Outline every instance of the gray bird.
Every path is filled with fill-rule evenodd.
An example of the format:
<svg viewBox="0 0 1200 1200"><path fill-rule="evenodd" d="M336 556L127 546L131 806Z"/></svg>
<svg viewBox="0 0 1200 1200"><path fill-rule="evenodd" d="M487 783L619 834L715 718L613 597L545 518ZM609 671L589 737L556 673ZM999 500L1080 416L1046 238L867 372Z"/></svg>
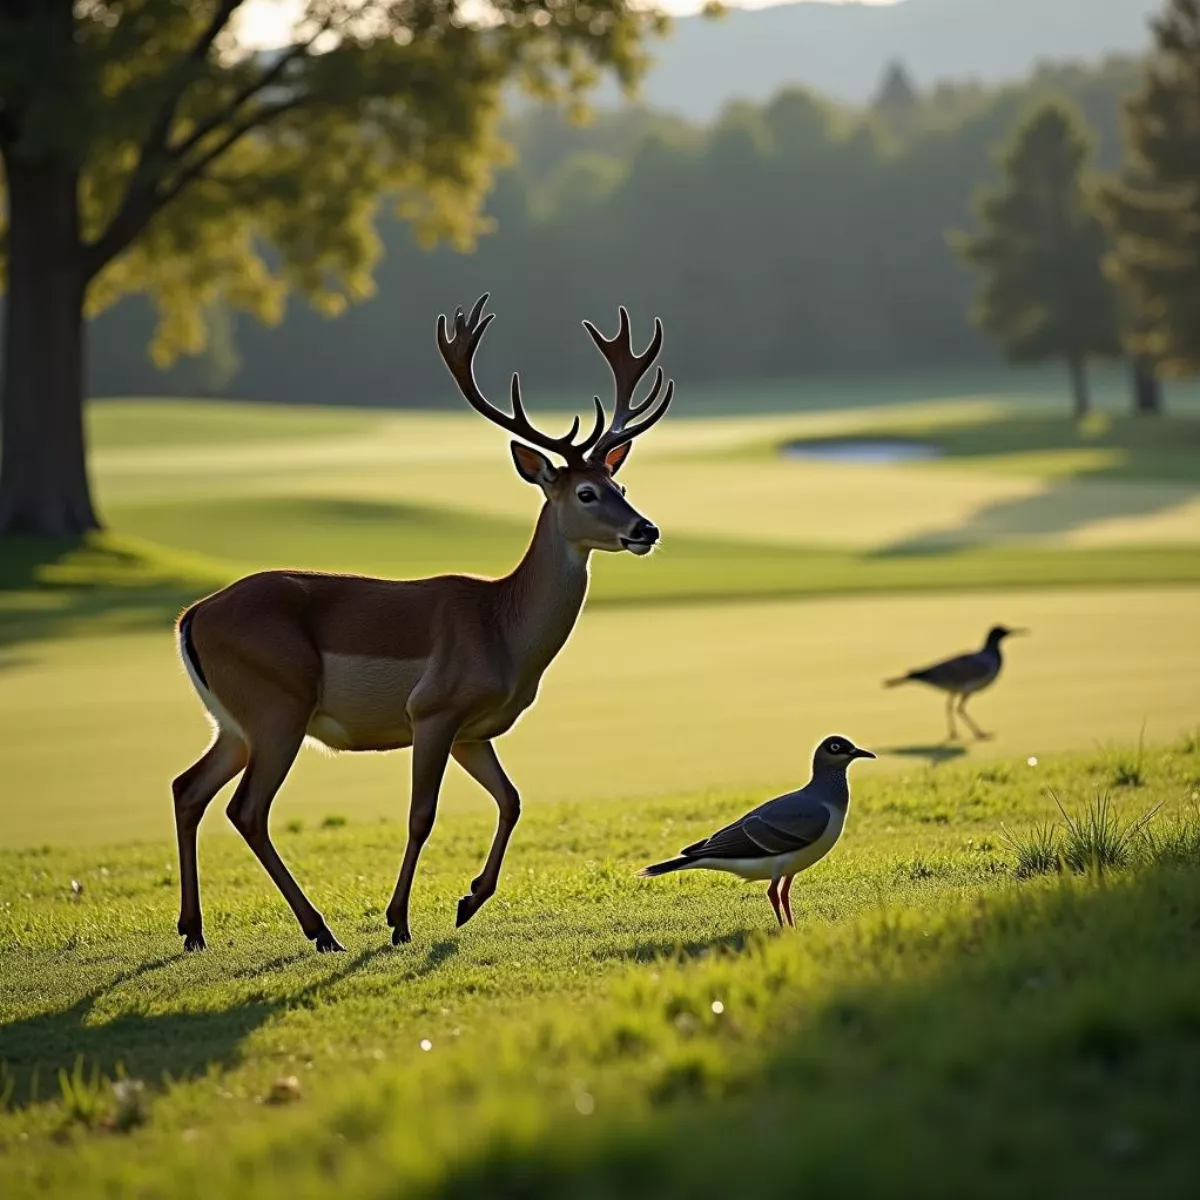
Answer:
<svg viewBox="0 0 1200 1200"><path fill-rule="evenodd" d="M850 763L858 758L875 759L874 753L857 747L847 738L838 735L827 737L814 751L812 780L802 788L768 801L711 835L683 849L677 858L645 867L638 875L654 877L681 870L704 869L728 872L746 880L770 880L767 894L781 928L786 914L788 925L794 925L789 898L792 877L824 858L837 842L844 828L850 796L847 774Z"/></svg>
<svg viewBox="0 0 1200 1200"><path fill-rule="evenodd" d="M978 739L985 739L991 736L980 730L965 710L966 701L971 695L990 686L997 679L1003 664L1000 644L1009 636L1024 634L1029 631L997 625L989 631L984 646L977 652L960 655L885 681L885 687L893 687L910 682L926 683L947 693L946 710L949 740L956 741L957 733L954 719L956 703L958 713Z"/></svg>

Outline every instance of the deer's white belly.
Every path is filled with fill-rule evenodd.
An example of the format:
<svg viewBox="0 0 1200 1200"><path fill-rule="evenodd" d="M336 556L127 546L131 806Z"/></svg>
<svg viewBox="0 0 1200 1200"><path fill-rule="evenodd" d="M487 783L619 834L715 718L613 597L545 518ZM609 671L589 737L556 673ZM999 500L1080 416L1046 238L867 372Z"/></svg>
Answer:
<svg viewBox="0 0 1200 1200"><path fill-rule="evenodd" d="M375 750L401 748L411 744L412 730L407 710L408 700L426 665L425 660L401 660L349 655L325 654L323 658L323 683L317 706L307 728L309 737L334 750Z"/></svg>

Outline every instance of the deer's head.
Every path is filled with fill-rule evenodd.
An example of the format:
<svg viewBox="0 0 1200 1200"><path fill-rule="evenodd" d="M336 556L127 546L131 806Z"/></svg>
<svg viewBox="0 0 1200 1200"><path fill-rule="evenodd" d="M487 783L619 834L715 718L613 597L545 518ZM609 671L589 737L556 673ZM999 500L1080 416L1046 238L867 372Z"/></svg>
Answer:
<svg viewBox="0 0 1200 1200"><path fill-rule="evenodd" d="M513 373L511 387L512 415L496 407L484 397L473 374L474 355L494 314L482 315L488 295L483 295L467 316L458 308L453 319L453 336L449 336L447 318L439 315L437 333L439 350L464 399L484 417L516 436L510 447L519 476L542 489L566 540L583 549L648 554L659 539L659 529L630 504L615 477L632 449L633 440L660 420L672 402L674 386L656 366L654 382L646 398L634 404L636 388L655 362L662 347L663 329L656 317L651 343L641 355L633 352L628 313L621 307L619 330L608 340L587 320L583 325L612 370L615 392L612 420L608 421L600 397L594 397L595 419L591 432L577 443L581 423L577 416L566 436L555 438L533 427L523 406L518 373ZM544 450L562 459L560 466Z"/></svg>

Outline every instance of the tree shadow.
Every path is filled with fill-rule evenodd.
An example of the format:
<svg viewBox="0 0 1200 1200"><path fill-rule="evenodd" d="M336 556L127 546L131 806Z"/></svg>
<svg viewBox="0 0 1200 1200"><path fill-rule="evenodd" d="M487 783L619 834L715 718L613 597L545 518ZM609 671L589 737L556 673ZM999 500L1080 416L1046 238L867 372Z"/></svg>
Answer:
<svg viewBox="0 0 1200 1200"><path fill-rule="evenodd" d="M1098 487L1085 482L1067 480L1049 483L1034 495L995 501L974 511L964 520L947 528L918 533L870 552L868 557L877 558L952 554L980 547L1002 545L1006 542L1051 539L1106 520L1151 516L1174 509L1194 496L1194 491L1185 491L1179 484L1131 483L1118 487Z"/></svg>
<svg viewBox="0 0 1200 1200"><path fill-rule="evenodd" d="M1200 1053L1195 957L1180 948L1194 944L1200 875L1175 868L1105 887L1017 890L978 908L964 905L931 939L927 922L880 924L862 943L864 968L838 987L824 988L822 972L779 971L797 995L780 1004L779 1020L749 1036L728 1012L724 1046L682 1057L663 1052L643 1083L646 1100L596 1091L597 1113L585 1137L560 1122L523 1141L498 1138L448 1164L434 1195L448 1197L608 1196L672 1198L796 1195L904 1198L1004 1197L1035 1190L1050 1195L1187 1195L1195 1171L1194 1116Z"/></svg>
<svg viewBox="0 0 1200 1200"><path fill-rule="evenodd" d="M150 1086L163 1086L167 1081L199 1077L238 1063L245 1039L279 1013L300 1005L310 1005L321 993L359 972L392 947L382 946L360 952L328 974L273 999L245 1002L210 1010L149 1013L124 1012L107 1020L96 1020L97 1007L114 992L148 974L181 963L185 955L160 958L114 976L65 1009L22 1018L0 1026L0 1063L5 1067L5 1087L12 1085L8 1105L19 1108L59 1097L58 1073L82 1061L87 1071L97 1070L103 1078L112 1078L119 1066ZM256 974L286 966L301 956L293 954L263 965Z"/></svg>
<svg viewBox="0 0 1200 1200"><path fill-rule="evenodd" d="M968 753L967 748L959 743L941 742L943 743L917 744L882 748L877 752L882 756L922 759L933 767L962 757Z"/></svg>
<svg viewBox="0 0 1200 1200"><path fill-rule="evenodd" d="M29 537L0 538L0 669L17 665L23 658L4 651L15 646L103 629L118 632L157 628L167 630L184 607L221 584L218 576L172 561L170 554L153 546L102 534L66 541Z"/></svg>

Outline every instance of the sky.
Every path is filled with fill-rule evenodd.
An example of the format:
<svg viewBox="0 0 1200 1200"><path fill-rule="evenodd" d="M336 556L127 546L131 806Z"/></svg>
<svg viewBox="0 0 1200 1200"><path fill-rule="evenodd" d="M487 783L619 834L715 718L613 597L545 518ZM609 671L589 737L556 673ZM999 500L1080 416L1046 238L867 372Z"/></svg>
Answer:
<svg viewBox="0 0 1200 1200"><path fill-rule="evenodd" d="M296 13L301 9L303 0L250 0L239 14L238 29L245 42L263 48L270 48L286 44L289 40L289 32ZM661 8L674 15L687 15L698 11L703 6L703 0L656 0ZM768 7L788 0L726 0L728 7L747 8ZM828 3L856 2L871 4L890 4L896 0L823 0Z"/></svg>

